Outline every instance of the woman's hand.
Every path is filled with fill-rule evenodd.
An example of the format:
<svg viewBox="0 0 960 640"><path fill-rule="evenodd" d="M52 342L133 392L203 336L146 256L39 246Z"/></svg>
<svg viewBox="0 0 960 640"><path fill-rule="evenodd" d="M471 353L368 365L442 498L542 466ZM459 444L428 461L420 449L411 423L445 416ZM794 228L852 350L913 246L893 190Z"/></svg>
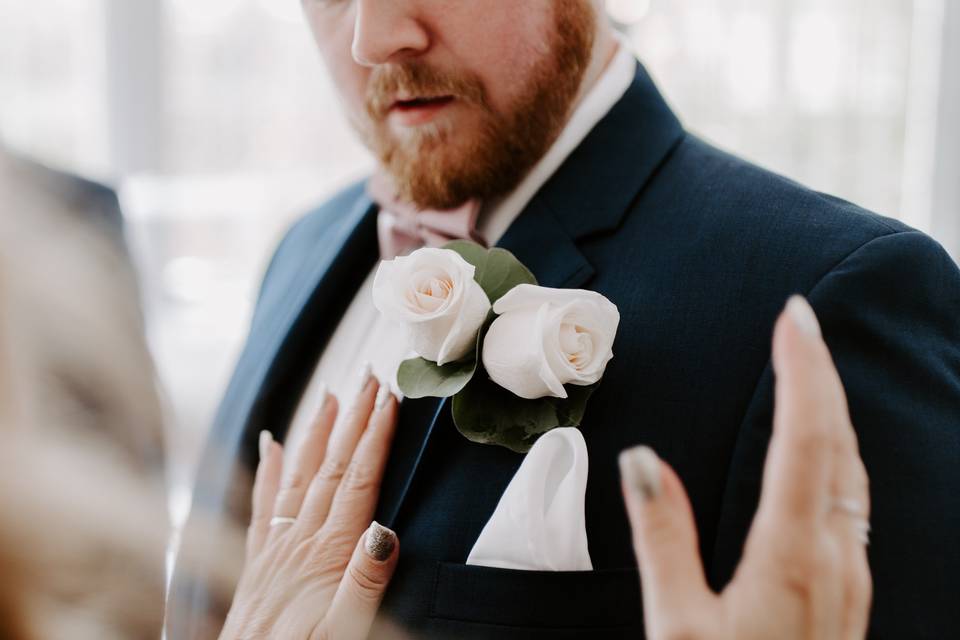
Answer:
<svg viewBox="0 0 960 640"><path fill-rule="evenodd" d="M336 398L326 394L316 422L301 433L291 434L285 453L266 431L260 436L261 459L253 491L253 515L248 534L246 564L221 638L357 639L366 638L397 562L398 542L393 532L371 521L395 427L398 403L387 387L381 391L375 377L365 372L364 385L353 408L335 426L338 410Z"/></svg>
<svg viewBox="0 0 960 640"><path fill-rule="evenodd" d="M640 568L647 636L655 640L675 638L716 638L744 640L774 638L860 639L866 635L872 586L866 551L869 511L868 481L849 416L843 389L811 308L801 297L792 298L778 322L774 336L773 361L777 377L774 427L764 473L762 495L741 562L732 581L719 596L708 589L698 551L697 535L689 502L678 476L647 448L627 450L620 458L624 494L634 533L634 545Z"/></svg>

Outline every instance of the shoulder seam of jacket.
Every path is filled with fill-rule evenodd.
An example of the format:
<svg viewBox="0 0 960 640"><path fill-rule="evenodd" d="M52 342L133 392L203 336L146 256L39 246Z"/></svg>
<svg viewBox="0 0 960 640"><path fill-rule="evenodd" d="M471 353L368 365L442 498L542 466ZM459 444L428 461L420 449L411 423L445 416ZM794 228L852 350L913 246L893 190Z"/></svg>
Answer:
<svg viewBox="0 0 960 640"><path fill-rule="evenodd" d="M922 232L912 229L904 230L892 230L888 233L875 236L855 247L841 258L820 277L816 281L807 291L805 295L808 299L825 280L840 267L858 254L863 250L880 241L894 237L909 235L914 235L926 237Z"/></svg>

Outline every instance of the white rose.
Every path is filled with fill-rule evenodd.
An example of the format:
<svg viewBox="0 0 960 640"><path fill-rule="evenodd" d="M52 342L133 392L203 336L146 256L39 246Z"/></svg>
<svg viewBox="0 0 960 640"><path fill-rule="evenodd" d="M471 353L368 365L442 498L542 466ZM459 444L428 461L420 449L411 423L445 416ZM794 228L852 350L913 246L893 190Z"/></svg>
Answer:
<svg viewBox="0 0 960 640"><path fill-rule="evenodd" d="M373 285L374 306L386 317L404 326L407 331L412 350L425 359L442 365L463 358L475 347L477 335L486 318L491 306L488 297L474 278L475 268L454 251L444 249L422 248L409 255L380 263Z"/></svg>
<svg viewBox="0 0 960 640"><path fill-rule="evenodd" d="M600 380L609 361L613 357L612 348L620 317L617 307L602 295L592 291L553 289L524 284L514 288L496 302L493 309L499 316L488 329L483 346L482 360L490 379L521 398L534 399L548 396L567 398L563 384L590 385Z"/></svg>

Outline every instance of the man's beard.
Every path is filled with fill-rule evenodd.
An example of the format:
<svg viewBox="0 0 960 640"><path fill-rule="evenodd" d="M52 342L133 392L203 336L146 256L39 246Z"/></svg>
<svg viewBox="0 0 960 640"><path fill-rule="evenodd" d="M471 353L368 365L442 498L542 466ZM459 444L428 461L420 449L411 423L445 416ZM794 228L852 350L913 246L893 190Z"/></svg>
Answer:
<svg viewBox="0 0 960 640"><path fill-rule="evenodd" d="M381 165L392 178L400 197L423 208L450 209L474 198L483 200L503 195L514 189L555 141L567 120L591 59L597 17L588 0L556 0L554 33L551 38L549 54L533 68L528 87L506 114L497 113L490 106L482 83L475 74L442 72L417 60L378 68L371 75L366 102L367 121L361 130L365 143L377 156ZM480 125L464 132L453 129L449 122L427 123L398 136L390 131L386 117L398 95L417 96L451 96L480 113Z"/></svg>

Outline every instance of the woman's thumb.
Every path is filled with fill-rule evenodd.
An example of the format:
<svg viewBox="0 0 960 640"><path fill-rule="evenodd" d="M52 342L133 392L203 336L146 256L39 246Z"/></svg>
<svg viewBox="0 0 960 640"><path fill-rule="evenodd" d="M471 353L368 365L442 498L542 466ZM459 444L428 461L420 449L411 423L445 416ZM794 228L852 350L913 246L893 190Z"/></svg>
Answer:
<svg viewBox="0 0 960 640"><path fill-rule="evenodd" d="M648 447L636 447L622 452L619 459L623 492L632 529L634 547L640 569L646 625L651 637L662 637L666 629L683 622L690 607L703 606L705 600L713 597L706 584L699 552L697 534L690 504L681 482L671 468Z"/></svg>
<svg viewBox="0 0 960 640"><path fill-rule="evenodd" d="M398 541L396 533L374 521L358 542L324 622L328 632L327 636L339 639L358 640L367 638L398 560Z"/></svg>

